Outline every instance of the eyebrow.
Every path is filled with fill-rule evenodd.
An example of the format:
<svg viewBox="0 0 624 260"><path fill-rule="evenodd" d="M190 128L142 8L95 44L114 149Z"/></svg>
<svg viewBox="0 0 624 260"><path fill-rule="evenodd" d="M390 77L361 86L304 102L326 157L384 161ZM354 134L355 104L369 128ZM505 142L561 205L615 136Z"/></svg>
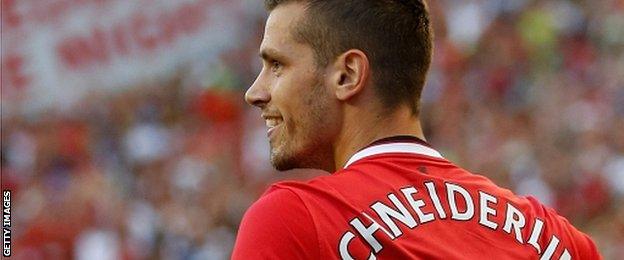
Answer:
<svg viewBox="0 0 624 260"><path fill-rule="evenodd" d="M279 54L278 51L272 48L265 48L260 51L259 56L261 58L264 60L283 59L282 55Z"/></svg>

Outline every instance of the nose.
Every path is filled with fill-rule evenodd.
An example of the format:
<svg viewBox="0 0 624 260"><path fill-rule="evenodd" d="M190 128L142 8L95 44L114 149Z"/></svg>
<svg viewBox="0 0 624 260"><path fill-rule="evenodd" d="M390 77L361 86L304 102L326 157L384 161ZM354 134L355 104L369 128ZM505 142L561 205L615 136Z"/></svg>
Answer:
<svg viewBox="0 0 624 260"><path fill-rule="evenodd" d="M249 88L245 94L245 100L248 104L262 108L269 102L271 98L267 83L264 80L262 74L260 74Z"/></svg>

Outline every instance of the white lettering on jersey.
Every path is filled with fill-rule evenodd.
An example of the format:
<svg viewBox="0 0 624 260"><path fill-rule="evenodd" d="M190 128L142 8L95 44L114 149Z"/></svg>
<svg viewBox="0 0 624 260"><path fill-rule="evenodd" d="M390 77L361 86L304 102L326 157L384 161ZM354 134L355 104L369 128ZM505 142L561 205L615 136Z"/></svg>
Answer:
<svg viewBox="0 0 624 260"><path fill-rule="evenodd" d="M536 250L538 254L541 254L541 248L539 244L538 245L538 240L541 235L542 230L544 225L543 221L539 219L535 219L535 222L529 239L527 243L533 246Z"/></svg>
<svg viewBox="0 0 624 260"><path fill-rule="evenodd" d="M496 216L496 212L494 208L490 208L488 204L489 202L496 204L497 202L497 198L491 195L481 191L479 191L480 210L480 214L479 223L484 226L488 227L494 230L498 227L498 224L489 220L487 215L491 215Z"/></svg>
<svg viewBox="0 0 624 260"><path fill-rule="evenodd" d="M374 252L377 253L383 249L383 247L379 242L373 235L377 230L383 230L392 240L394 237L375 221L367 215L366 215L372 223L369 227L365 227L359 218L353 219L350 223L367 242L373 249Z"/></svg>
<svg viewBox="0 0 624 260"><path fill-rule="evenodd" d="M552 257L560 241L557 237L553 235L546 249L540 259L541 260L550 260Z"/></svg>
<svg viewBox="0 0 624 260"><path fill-rule="evenodd" d="M355 236L352 232L348 231L340 238L339 249L340 255L342 260L354 260L353 256L351 256L348 250L348 246L350 242ZM371 252L369 256L368 260L376 260L376 256Z"/></svg>
<svg viewBox="0 0 624 260"><path fill-rule="evenodd" d="M503 229L507 233L511 234L511 230L513 226L515 234L516 240L521 243L523 243L523 239L522 237L521 230L525 225L525 218L523 214L511 204L507 203L506 217L505 222Z"/></svg>
<svg viewBox="0 0 624 260"><path fill-rule="evenodd" d="M339 252L342 260L353 260L354 258L350 255L348 250L348 246L350 242L355 236L352 232L348 231L341 237L339 244Z"/></svg>
<svg viewBox="0 0 624 260"><path fill-rule="evenodd" d="M447 190L448 200L452 215L451 219L458 220L470 220L474 215L474 204L472 199L469 193L463 188L461 186L449 183L446 183ZM466 211L460 213L458 209L457 203L455 199L455 194L458 194L462 196L465 202L466 206Z"/></svg>
<svg viewBox="0 0 624 260"><path fill-rule="evenodd" d="M417 228L418 224L437 221L433 212L424 212L423 208L427 207L427 203L432 203L441 220L450 215L452 220L469 221L474 217L475 206L474 202L478 200L479 212L478 223L488 229L495 230L501 225L504 232L513 236L520 244L529 244L534 247L543 260L551 259L561 241L553 235L542 255L542 248L539 243L542 238L545 224L543 220L536 218L532 227L531 233L526 243L523 238L522 231L526 226L527 220L521 211L510 203L506 203L505 219L499 221L505 223L497 223L494 217L498 214L496 205L503 202L497 197L482 191L478 191L478 197L473 198L465 188L456 184L446 183L446 197L450 212L445 211L439 194L433 181L427 181L422 184L427 190L431 201L424 199L416 199L415 195L419 190L412 186L401 188L399 193L391 193L387 195L387 200L391 203L385 203L380 200L371 205L371 209L378 215L380 220L388 227L389 231L366 213L360 213L372 223L368 227L357 217L348 222L356 232L347 231L341 236L338 247L338 253L342 259L354 259L349 250L349 244L358 241L365 241L372 250L368 258L370 260L376 259L376 255L384 248L377 231L382 230L392 241L404 234L397 223L401 222L411 230ZM560 260L566 260L572 259L568 249L564 248ZM466 205L464 212L460 212L457 199L463 199ZM402 195L416 216L404 205L396 194ZM353 239L358 235L364 240L358 240Z"/></svg>
<svg viewBox="0 0 624 260"><path fill-rule="evenodd" d="M401 189L401 191L414 211L415 211L418 217L421 224L424 223L434 220L434 214L432 213L424 213L421 208L425 206L425 202L421 199L417 200L414 199L413 194L417 194L417 190L413 187L407 187L409 188L405 188Z"/></svg>
<svg viewBox="0 0 624 260"><path fill-rule="evenodd" d="M571 258L571 256L568 250L566 248L563 253L560 257L559 260L570 260Z"/></svg>
<svg viewBox="0 0 624 260"><path fill-rule="evenodd" d="M397 220L408 226L410 229L415 227L417 224L414 218L403 204L399 200L394 194L389 194L388 197L390 200L399 211L396 210L380 202L374 203L371 207L379 216L384 223L389 227L393 234L395 238L401 236L402 234L401 230L397 225L392 219L392 218Z"/></svg>
<svg viewBox="0 0 624 260"><path fill-rule="evenodd" d="M438 212L440 219L444 219L446 218L446 214L443 208L436 190L435 186L433 182L425 182L424 184L427 188L427 189L435 207L437 212Z"/></svg>

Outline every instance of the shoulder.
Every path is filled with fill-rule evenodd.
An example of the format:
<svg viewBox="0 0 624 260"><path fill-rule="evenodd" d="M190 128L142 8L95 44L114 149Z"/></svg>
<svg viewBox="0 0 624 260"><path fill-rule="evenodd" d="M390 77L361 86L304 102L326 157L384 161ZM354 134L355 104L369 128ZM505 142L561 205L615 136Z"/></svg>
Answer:
<svg viewBox="0 0 624 260"><path fill-rule="evenodd" d="M593 240L586 234L576 228L564 217L558 214L554 209L541 204L538 200L531 196L523 197L531 204L537 219L544 222L544 233L549 235L547 236L541 236L542 240L537 242L541 242L544 246L544 250L548 250L546 245L551 246L551 244L556 244L554 241L560 241L561 245L564 249L564 254L569 254L575 258L582 259L602 259Z"/></svg>
<svg viewBox="0 0 624 260"><path fill-rule="evenodd" d="M315 258L318 251L318 242L315 224L307 208L298 194L286 186L277 184L270 187L246 212L241 223L237 237L232 258L236 259L259 258L277 258L292 259Z"/></svg>
<svg viewBox="0 0 624 260"><path fill-rule="evenodd" d="M313 222L305 205L299 195L290 189L273 185L255 202L251 206L246 212L241 223L241 229L256 229L256 231L263 231L258 229L262 226L270 226L271 232L278 230L286 230L291 229L293 225L299 225L303 223Z"/></svg>

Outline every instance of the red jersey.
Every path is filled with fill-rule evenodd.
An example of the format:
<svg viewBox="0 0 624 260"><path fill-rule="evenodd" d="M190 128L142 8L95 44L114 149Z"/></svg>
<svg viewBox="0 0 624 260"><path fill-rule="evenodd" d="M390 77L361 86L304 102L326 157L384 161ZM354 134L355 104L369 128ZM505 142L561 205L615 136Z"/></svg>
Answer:
<svg viewBox="0 0 624 260"><path fill-rule="evenodd" d="M425 143L414 137L394 137L378 141L353 155L344 168L328 176L322 176L306 182L282 182L272 185L259 200L252 205L242 220L233 254L233 259L600 259L597 249L589 237L576 229L565 219L533 198L514 195L511 191L499 187L483 176L473 174L452 164Z"/></svg>

